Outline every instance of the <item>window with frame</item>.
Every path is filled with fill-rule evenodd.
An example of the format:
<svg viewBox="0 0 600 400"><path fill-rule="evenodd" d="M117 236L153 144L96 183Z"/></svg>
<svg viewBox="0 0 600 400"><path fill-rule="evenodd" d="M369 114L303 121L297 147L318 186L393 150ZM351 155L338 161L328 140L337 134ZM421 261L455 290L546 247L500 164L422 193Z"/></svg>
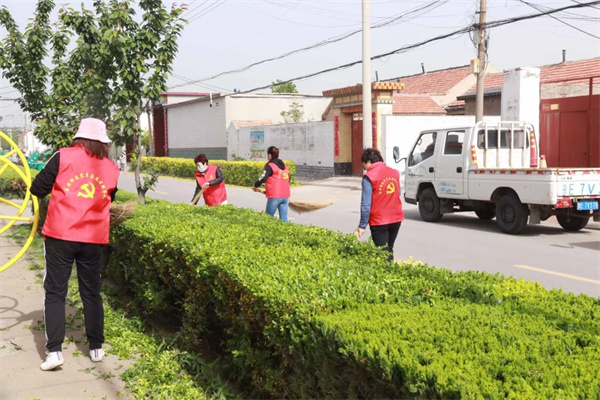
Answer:
<svg viewBox="0 0 600 400"><path fill-rule="evenodd" d="M427 132L422 134L417 141L409 157L408 162L408 166L413 166L418 164L433 156L435 149L435 143L437 136L437 132Z"/></svg>
<svg viewBox="0 0 600 400"><path fill-rule="evenodd" d="M446 133L446 136L443 155L458 155L462 154L464 139L465 131L450 131Z"/></svg>

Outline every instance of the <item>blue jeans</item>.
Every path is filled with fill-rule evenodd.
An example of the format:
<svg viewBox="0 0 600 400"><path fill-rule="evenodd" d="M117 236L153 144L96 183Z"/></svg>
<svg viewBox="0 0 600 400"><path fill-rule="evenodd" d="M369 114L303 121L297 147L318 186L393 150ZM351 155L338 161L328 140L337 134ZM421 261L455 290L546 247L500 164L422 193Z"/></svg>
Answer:
<svg viewBox="0 0 600 400"><path fill-rule="evenodd" d="M279 218L284 222L288 222L288 210L289 198L268 198L266 206L266 213L272 216L274 216L276 210L279 210Z"/></svg>

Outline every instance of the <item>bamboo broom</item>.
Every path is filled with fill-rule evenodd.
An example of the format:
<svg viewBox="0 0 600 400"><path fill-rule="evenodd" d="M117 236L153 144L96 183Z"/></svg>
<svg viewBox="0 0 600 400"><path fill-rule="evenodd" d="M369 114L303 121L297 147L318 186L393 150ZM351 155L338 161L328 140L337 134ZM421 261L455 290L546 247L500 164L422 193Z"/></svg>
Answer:
<svg viewBox="0 0 600 400"><path fill-rule="evenodd" d="M190 203L190 205L195 205L199 200L203 193L205 189L203 187L200 192L196 195Z"/></svg>
<svg viewBox="0 0 600 400"><path fill-rule="evenodd" d="M127 220L131 217L137 208L137 201L130 201L125 203L119 204L111 204L110 209L110 226L114 227Z"/></svg>
<svg viewBox="0 0 600 400"><path fill-rule="evenodd" d="M321 209L333 204L333 202L317 202L301 201L289 199L289 208L298 213L301 213L313 211ZM263 189L258 189L258 193L259 192L266 195L266 191Z"/></svg>

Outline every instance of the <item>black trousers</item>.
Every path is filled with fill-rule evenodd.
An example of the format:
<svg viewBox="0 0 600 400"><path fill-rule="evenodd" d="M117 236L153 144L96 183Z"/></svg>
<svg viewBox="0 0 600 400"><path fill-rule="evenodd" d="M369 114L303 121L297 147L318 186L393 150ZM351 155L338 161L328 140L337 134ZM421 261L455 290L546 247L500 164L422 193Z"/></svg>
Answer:
<svg viewBox="0 0 600 400"><path fill-rule="evenodd" d="M395 223L370 227L371 233L371 237L375 245L379 247L382 247L390 253L388 257L389 262L394 260L393 254L393 250L394 244L398 234L402 222L397 222Z"/></svg>
<svg viewBox="0 0 600 400"><path fill-rule="evenodd" d="M104 341L104 313L101 292L102 245L61 240L49 237L45 237L44 250L46 262L43 284L45 293L43 310L46 336L46 347L49 352L60 351L65 335L65 302L68 290L68 283L74 262L76 263L79 289L84 308L85 329L90 349L101 348Z"/></svg>

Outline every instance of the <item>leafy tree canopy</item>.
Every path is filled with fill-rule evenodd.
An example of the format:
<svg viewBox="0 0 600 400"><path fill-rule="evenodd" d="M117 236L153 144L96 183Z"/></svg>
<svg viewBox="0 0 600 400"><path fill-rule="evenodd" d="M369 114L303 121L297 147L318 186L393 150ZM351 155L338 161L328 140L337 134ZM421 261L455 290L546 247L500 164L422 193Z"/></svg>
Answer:
<svg viewBox="0 0 600 400"><path fill-rule="evenodd" d="M282 81L278 79L276 81L272 82L271 91L273 93L298 93L296 86L293 82L282 83Z"/></svg>
<svg viewBox="0 0 600 400"><path fill-rule="evenodd" d="M69 144L80 120L86 117L95 117L105 121L111 137L118 145L128 142L141 131L137 119L143 107L143 100L156 101L166 88L166 80L177 52L177 40L186 21L180 17L185 8L174 6L168 11L159 0L141 0L136 4L142 11L141 21L137 16L131 0L94 1L91 9L86 9L84 2L80 11L64 5L58 12L58 19L54 24L49 21L55 5L53 0L39 0L34 17L22 33L6 7L0 8L0 25L7 30L7 35L0 43L0 67L3 75L21 94L18 102L23 111L29 112L37 124L35 135L44 143L55 148L63 147Z"/></svg>

